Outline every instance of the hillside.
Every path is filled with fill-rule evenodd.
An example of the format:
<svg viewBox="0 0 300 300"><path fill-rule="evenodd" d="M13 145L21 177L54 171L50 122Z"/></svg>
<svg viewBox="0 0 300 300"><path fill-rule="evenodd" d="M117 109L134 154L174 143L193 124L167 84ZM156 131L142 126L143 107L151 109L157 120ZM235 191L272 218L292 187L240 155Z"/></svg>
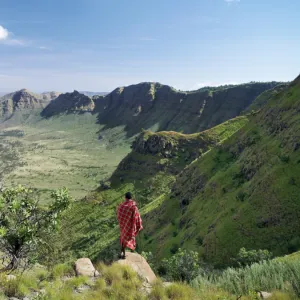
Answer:
<svg viewBox="0 0 300 300"><path fill-rule="evenodd" d="M98 117L98 122L105 125L105 128L111 128L120 125L124 125L128 136L138 133L142 128L154 131L170 130L187 133L193 133L202 131L213 127L237 116L251 104L259 94L279 84L273 81L269 83L252 83L234 86L215 88L206 88L191 92L186 92L178 91L169 86L156 83L143 83L126 87L118 88L103 98L97 107Z"/></svg>
<svg viewBox="0 0 300 300"><path fill-rule="evenodd" d="M191 164L177 177L170 194L165 197L162 206L145 217L145 234L148 238L143 246L150 249L160 257L170 255L170 250L175 252L178 247L198 250L206 260L219 265L230 263L230 258L235 256L241 247L260 249L268 249L277 255L293 252L300 248L300 238L299 234L300 188L300 151L299 141L300 123L299 115L300 99L300 76L287 89L275 94L257 114L251 117L249 123L225 142ZM183 201L189 205L182 206ZM153 244L152 241L161 241Z"/></svg>
<svg viewBox="0 0 300 300"><path fill-rule="evenodd" d="M47 118L61 114L89 112L94 113L98 115L98 124L104 125L103 130L120 126L123 126L129 138L140 132L142 128L153 131L174 131L186 133L190 133L199 132L213 127L237 116L244 110L248 108L258 95L278 85L278 82L256 83L252 83L233 86L211 87L207 87L196 91L188 92L179 91L169 86L156 83L145 82L139 84L118 88L106 95L95 95L91 98L81 93L77 92L62 94L48 105L42 112L42 116Z"/></svg>
<svg viewBox="0 0 300 300"><path fill-rule="evenodd" d="M47 105L50 100L48 98L44 99L40 96L42 95L35 94L25 89L9 94L5 95L0 98L0 118L3 120L10 118L16 111L26 111L30 110L41 109Z"/></svg>
<svg viewBox="0 0 300 300"><path fill-rule="evenodd" d="M133 142L132 151L119 165L110 180L102 183L98 191L86 197L85 201L78 203L65 221L66 247L78 254L87 254L92 258L111 256L116 248L118 231L115 215L115 207L122 199L124 193L129 190L133 192L142 212L144 221L144 231L138 242L140 250L153 251L157 260L169 256L177 251L179 247L197 250L205 260L218 266L223 266L231 263L231 258L235 257L240 248L245 247L249 249L268 249L276 255L286 254L300 249L299 194L299 166L300 157L299 136L300 122L298 117L300 90L300 77L287 88L276 93L258 113L248 116L249 122L244 118L236 119L196 135L184 135L172 132L151 133L146 131ZM212 137L214 132L220 136L211 143L206 137L204 145L202 138L206 136ZM190 158L186 160L186 153L194 153ZM82 218L87 215L88 219Z"/></svg>
<svg viewBox="0 0 300 300"><path fill-rule="evenodd" d="M132 151L121 162L109 180L102 182L98 191L90 194L82 201L75 204L66 219L59 240L64 241L63 247L66 251L71 250L77 256L88 256L94 259L98 257L111 259L115 255L118 241L118 228L115 213L116 205L123 200L123 195L129 190L133 191L143 215L161 205L164 196L169 194L178 174L193 160L202 155L217 144L222 142L247 123L247 117L241 117L229 121L216 127L201 133L188 135L172 132L161 132L155 133L144 131L134 141ZM145 250L139 247L139 251Z"/></svg>
<svg viewBox="0 0 300 300"><path fill-rule="evenodd" d="M49 117L62 114L75 113L93 112L95 105L91 98L82 94L77 91L70 93L60 94L57 98L50 102L48 106L42 111L41 115L44 117Z"/></svg>

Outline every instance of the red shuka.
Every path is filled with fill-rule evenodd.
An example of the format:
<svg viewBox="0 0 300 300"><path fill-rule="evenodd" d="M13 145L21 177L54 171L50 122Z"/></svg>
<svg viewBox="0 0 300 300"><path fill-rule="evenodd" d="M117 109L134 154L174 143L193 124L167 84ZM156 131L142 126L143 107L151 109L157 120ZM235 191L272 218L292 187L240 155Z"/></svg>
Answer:
<svg viewBox="0 0 300 300"><path fill-rule="evenodd" d="M133 250L136 248L136 242L135 238L139 232L139 231L143 229L142 224L142 220L137 207L135 201L131 200L127 200L119 205L117 212L118 219L120 228L120 242L123 247L127 247Z"/></svg>

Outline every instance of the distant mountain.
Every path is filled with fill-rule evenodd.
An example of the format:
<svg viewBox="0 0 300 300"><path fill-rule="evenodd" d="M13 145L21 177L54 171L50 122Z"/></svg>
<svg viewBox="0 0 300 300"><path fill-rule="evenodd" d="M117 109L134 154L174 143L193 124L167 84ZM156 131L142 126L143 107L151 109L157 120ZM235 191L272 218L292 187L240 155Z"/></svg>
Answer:
<svg viewBox="0 0 300 300"><path fill-rule="evenodd" d="M244 110L249 107L256 97L267 90L277 86L278 82L255 83L251 83L232 86L216 87L201 89L197 91L189 92L178 91L169 86L158 83L146 82L130 86L118 88L104 97L99 97L95 109L99 114L98 120L100 124L104 124L108 128L124 125L128 135L133 135L139 132L141 128L148 129L155 131L169 130L180 131L187 133L199 132L213 127L237 116ZM93 99L96 104L97 95Z"/></svg>
<svg viewBox="0 0 300 300"><path fill-rule="evenodd" d="M49 102L47 99L43 99L42 95L36 94L31 92L26 89L23 89L16 92L5 95L0 98L0 117L5 119L9 118L13 115L15 111L21 111L28 110L41 109L45 107Z"/></svg>
<svg viewBox="0 0 300 300"><path fill-rule="evenodd" d="M56 115L67 113L76 113L89 112L93 112L95 107L94 101L89 97L83 94L82 94L75 90L74 92L70 93L61 94L55 99L51 101L47 107L42 111L41 115L44 117L50 117Z"/></svg>
<svg viewBox="0 0 300 300"><path fill-rule="evenodd" d="M49 92L45 92L41 93L41 97L46 101L50 101L55 99L56 98L62 93L59 92L51 91Z"/></svg>
<svg viewBox="0 0 300 300"><path fill-rule="evenodd" d="M80 93L90 97L97 96L95 95L100 96L104 96L108 94L108 92L97 92L83 91L79 91Z"/></svg>

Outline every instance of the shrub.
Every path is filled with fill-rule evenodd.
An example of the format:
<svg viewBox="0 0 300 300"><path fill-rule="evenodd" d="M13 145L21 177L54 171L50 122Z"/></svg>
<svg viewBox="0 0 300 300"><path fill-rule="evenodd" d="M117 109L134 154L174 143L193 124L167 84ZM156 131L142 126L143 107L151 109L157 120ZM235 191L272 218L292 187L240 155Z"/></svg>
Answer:
<svg viewBox="0 0 300 300"><path fill-rule="evenodd" d="M164 270L165 274L165 277L169 280L181 281L185 281L189 282L196 277L200 273L201 269L199 263L199 256L197 252L191 251L183 250L179 248L178 252L169 259L164 259L160 268L160 270Z"/></svg>
<svg viewBox="0 0 300 300"><path fill-rule="evenodd" d="M241 248L236 258L234 259L233 259L237 264L239 266L245 266L265 260L269 260L273 257L272 253L267 250L260 250L262 249L256 250L251 250L247 251L245 248Z"/></svg>
<svg viewBox="0 0 300 300"><path fill-rule="evenodd" d="M268 291L279 290L283 292L293 292L296 297L300 297L300 260L286 261L275 260L263 261L259 263L255 263L249 266L238 268L229 268L218 274L215 273L208 277L200 274L192 283L193 288L194 287L202 288L214 286L233 294L238 295L248 295L250 291Z"/></svg>
<svg viewBox="0 0 300 300"><path fill-rule="evenodd" d="M47 242L47 235L56 228L61 215L70 205L70 198L67 189L62 189L52 193L51 197L53 201L49 206L47 210L41 209L38 205L39 200L37 193L20 185L19 187L6 189L0 195L0 253L2 252L4 256L3 258L6 264L5 270L14 270L20 267L26 269L30 264L34 263L38 256L37 251L39 247L43 242Z"/></svg>

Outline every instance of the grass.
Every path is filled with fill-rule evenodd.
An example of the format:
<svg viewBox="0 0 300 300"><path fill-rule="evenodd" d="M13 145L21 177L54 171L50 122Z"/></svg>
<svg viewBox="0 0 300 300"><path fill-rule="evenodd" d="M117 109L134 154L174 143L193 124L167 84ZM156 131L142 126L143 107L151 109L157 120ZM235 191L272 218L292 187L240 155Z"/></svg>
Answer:
<svg viewBox="0 0 300 300"><path fill-rule="evenodd" d="M225 291L232 295L248 295L252 292L263 291L279 291L274 299L299 299L300 295L300 271L300 260L291 260L284 258L279 260L275 259L252 264L252 265L242 268L228 268L221 272L213 273L199 276L192 282L192 286L200 290L205 290L213 288Z"/></svg>
<svg viewBox="0 0 300 300"><path fill-rule="evenodd" d="M38 294L34 299L53 300L72 300L83 299L87 300L96 299L134 300L147 299L166 299L175 300L196 299L196 292L190 287L183 284L177 283L167 287L164 287L161 282L157 282L151 294L147 295L143 290L143 283L136 273L129 267L116 264L110 265L111 266L100 263L95 266L100 273L100 277L94 280L86 277L72 277L66 278L64 273L60 273L60 275L54 278L50 272L45 271L47 276L40 278L41 269L25 272L22 276L18 274L16 280L7 281L2 277L0 283L0 291L5 297L24 297L29 296L34 292ZM155 296L158 288L162 298ZM55 266L55 269L61 269L61 266ZM78 292L80 288L82 292Z"/></svg>
<svg viewBox="0 0 300 300"><path fill-rule="evenodd" d="M187 249L198 251L202 258L218 267L225 267L232 263L231 258L236 256L240 248L245 247L249 249L267 249L277 256L291 253L300 249L300 242L299 235L300 225L298 214L300 207L299 197L300 193L300 155L298 143L298 133L300 129L299 107L300 85L296 83L285 90L275 95L259 113L250 117L250 121L245 126L230 137L221 145L213 149L189 165L177 176L170 194L166 195L161 206L148 213L144 220L144 235L152 237L143 241L144 247L156 255L157 260L170 256L174 245ZM180 205L184 201L187 205ZM174 236L173 232L179 233Z"/></svg>
<svg viewBox="0 0 300 300"><path fill-rule="evenodd" d="M181 159L182 140L189 142L194 139L199 139L200 142L185 148L197 151L204 140L209 140L208 145L220 142L227 136L234 133L240 127L244 126L247 122L247 118L242 117L235 119L203 133L192 135L185 135L172 132L152 133L146 131L138 139L151 139L151 137L159 137L170 139L178 144L179 153L178 157L168 158L161 157L160 155L146 154L139 153L138 150L133 150L121 163L110 179L111 185L111 189L105 190L99 190L88 195L85 200L74 204L72 209L67 215L63 223L63 227L57 239L63 241L65 251L71 250L74 257L83 256L87 256L94 260L101 259L115 259L119 250L118 239L119 230L116 217L116 209L119 203L124 200L124 194L128 191L133 192L134 198L137 202L143 218L151 211L160 208L168 194L170 194L172 186L175 182L176 176L189 162ZM143 251L146 244L153 242L153 234L147 230L147 236L143 237L143 232L138 238L138 251ZM62 234L65 238L61 238ZM151 228L149 225L147 229Z"/></svg>
<svg viewBox="0 0 300 300"><path fill-rule="evenodd" d="M10 135L0 136L1 145L7 145L8 151L0 151L1 160L12 166L5 175L5 186L21 184L36 188L46 197L51 191L65 185L75 199L80 199L99 186L99 181L110 176L117 166L120 161L129 151L129 141L125 140L122 128L110 129L101 133L102 139L98 140L100 126L96 124L97 120L96 115L86 114L82 115L69 115L57 117L49 119L42 119L37 116L31 117L30 121L26 121L21 122L16 126L11 125L8 129L3 129L2 132L24 132L23 136L12 134ZM113 150L109 148L113 146Z"/></svg>

